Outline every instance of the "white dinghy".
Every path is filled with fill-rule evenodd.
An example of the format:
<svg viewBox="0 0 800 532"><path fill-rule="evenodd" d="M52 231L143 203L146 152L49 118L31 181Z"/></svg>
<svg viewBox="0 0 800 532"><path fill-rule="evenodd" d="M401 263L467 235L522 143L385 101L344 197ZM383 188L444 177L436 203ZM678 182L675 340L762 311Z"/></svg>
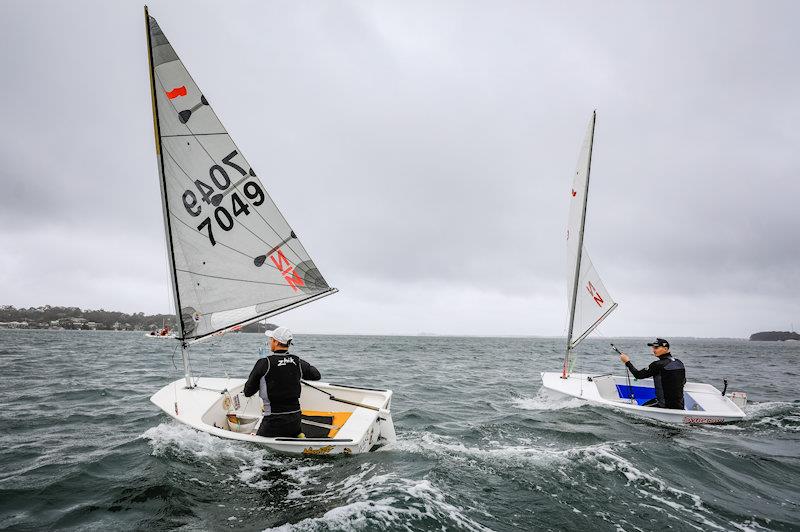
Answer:
<svg viewBox="0 0 800 532"><path fill-rule="evenodd" d="M162 328L158 330L151 331L143 335L148 338L163 339L176 339L177 337L170 327L165 324L167 323L162 323Z"/></svg>
<svg viewBox="0 0 800 532"><path fill-rule="evenodd" d="M177 339L177 337L174 333L166 334L162 335L151 332L150 333L146 333L145 332L144 337L154 339L166 339L173 340Z"/></svg>
<svg viewBox="0 0 800 532"><path fill-rule="evenodd" d="M596 113L593 113L581 152L577 169L572 185L567 237L568 262L571 266L568 277L568 289L570 310L565 360L561 372L542 372L543 387L556 393L577 398L599 406L616 408L632 415L669 422L690 424L701 423L719 423L743 419L745 415L742 409L746 403L746 395L740 391L727 395L711 385L687 382L684 389L684 410L656 408L642 405L656 396L652 379L637 380L613 375L594 376L572 372L575 360L574 350L617 306L610 296L587 254L583 244Z"/></svg>
<svg viewBox="0 0 800 532"><path fill-rule="evenodd" d="M192 376L189 356L190 346L335 293L336 289L330 287L295 234L185 68L154 18L150 17L145 6L145 16L156 147L172 291L177 317L176 335L182 350L185 377L168 384L151 397L151 401L179 422L223 438L252 442L283 452L310 454L346 454L366 452L396 439L390 409L392 391L322 383L302 383L303 438L267 438L254 435L262 418L259 397L245 398L242 393L245 380Z"/></svg>

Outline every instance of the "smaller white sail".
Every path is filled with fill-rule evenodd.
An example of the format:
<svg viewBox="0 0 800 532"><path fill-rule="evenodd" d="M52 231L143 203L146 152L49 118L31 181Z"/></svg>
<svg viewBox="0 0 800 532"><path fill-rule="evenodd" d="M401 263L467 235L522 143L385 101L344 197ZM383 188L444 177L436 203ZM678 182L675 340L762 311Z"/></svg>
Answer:
<svg viewBox="0 0 800 532"><path fill-rule="evenodd" d="M564 371L569 371L569 351L576 346L617 306L606 289L586 251L583 241L595 122L595 116L593 113L580 153L578 165L570 192L570 205L567 235L568 286L568 302L570 310L570 321L567 344L568 353Z"/></svg>
<svg viewBox="0 0 800 532"><path fill-rule="evenodd" d="M605 287L584 248L581 265L575 309L573 333L569 348L574 348L590 333L594 330L617 305L613 300Z"/></svg>

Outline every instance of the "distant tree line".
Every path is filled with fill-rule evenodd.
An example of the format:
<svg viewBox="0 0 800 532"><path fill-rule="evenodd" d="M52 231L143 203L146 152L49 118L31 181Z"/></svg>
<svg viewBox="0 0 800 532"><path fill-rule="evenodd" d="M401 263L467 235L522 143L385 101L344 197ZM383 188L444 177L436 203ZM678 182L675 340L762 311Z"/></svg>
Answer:
<svg viewBox="0 0 800 532"><path fill-rule="evenodd" d="M8 326L16 323L16 327L37 328L91 329L106 330L151 330L165 325L174 326L175 316L162 314L146 315L142 312L131 314L115 311L83 309L78 307L46 306L23 308L16 308L10 305L0 306L0 322Z"/></svg>
<svg viewBox="0 0 800 532"><path fill-rule="evenodd" d="M62 329L121 330L144 330L149 331L162 328L165 324L174 329L176 322L174 314L162 314L146 315L142 312L131 314L115 311L83 309L75 307L52 306L48 305L37 307L19 308L9 305L0 306L0 328ZM264 325L259 323L251 323L241 329L242 332L264 332Z"/></svg>

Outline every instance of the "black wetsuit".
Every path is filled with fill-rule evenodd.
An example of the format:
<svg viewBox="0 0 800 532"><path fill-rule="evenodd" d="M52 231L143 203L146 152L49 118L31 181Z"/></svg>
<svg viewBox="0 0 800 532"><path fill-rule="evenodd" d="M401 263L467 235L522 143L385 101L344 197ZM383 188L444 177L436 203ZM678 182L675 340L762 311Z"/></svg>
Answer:
<svg viewBox="0 0 800 532"><path fill-rule="evenodd" d="M301 394L301 379L310 380L320 380L321 374L314 366L296 356L283 351L258 360L250 374L244 388L244 396L250 397L259 392L265 407L264 416L257 432L258 436L273 437L295 437L301 433L301 411L299 399Z"/></svg>
<svg viewBox="0 0 800 532"><path fill-rule="evenodd" d="M684 397L683 390L686 382L684 365L681 361L673 357L670 353L666 353L653 362L645 369L637 370L629 360L626 365L636 379L643 379L652 377L655 385L656 397L655 402L648 402L643 406L649 406L673 409L684 409Z"/></svg>

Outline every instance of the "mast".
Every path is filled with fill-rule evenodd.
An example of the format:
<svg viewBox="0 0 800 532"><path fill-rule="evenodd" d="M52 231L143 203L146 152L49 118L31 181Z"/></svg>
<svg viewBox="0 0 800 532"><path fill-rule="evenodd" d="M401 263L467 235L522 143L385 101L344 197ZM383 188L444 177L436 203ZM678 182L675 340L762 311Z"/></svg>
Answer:
<svg viewBox="0 0 800 532"><path fill-rule="evenodd" d="M182 349L182 356L187 388L192 388L191 373L188 355L188 346L183 339L184 332L178 288L172 239L171 225L167 195L167 189L164 170L164 163L160 140L161 135L158 114L155 84L155 75L153 61L149 13L146 4L144 10L144 16L147 46L154 130L161 194L170 272L177 322Z"/></svg>
<svg viewBox="0 0 800 532"><path fill-rule="evenodd" d="M583 247L586 214L588 199L588 193L594 134L596 119L596 110L593 112L587 166L587 173L583 201L580 229L578 239L576 262L571 299L568 332L566 344L566 351L562 374L562 378L566 379L569 369L569 363L572 346L572 341L579 280Z"/></svg>

